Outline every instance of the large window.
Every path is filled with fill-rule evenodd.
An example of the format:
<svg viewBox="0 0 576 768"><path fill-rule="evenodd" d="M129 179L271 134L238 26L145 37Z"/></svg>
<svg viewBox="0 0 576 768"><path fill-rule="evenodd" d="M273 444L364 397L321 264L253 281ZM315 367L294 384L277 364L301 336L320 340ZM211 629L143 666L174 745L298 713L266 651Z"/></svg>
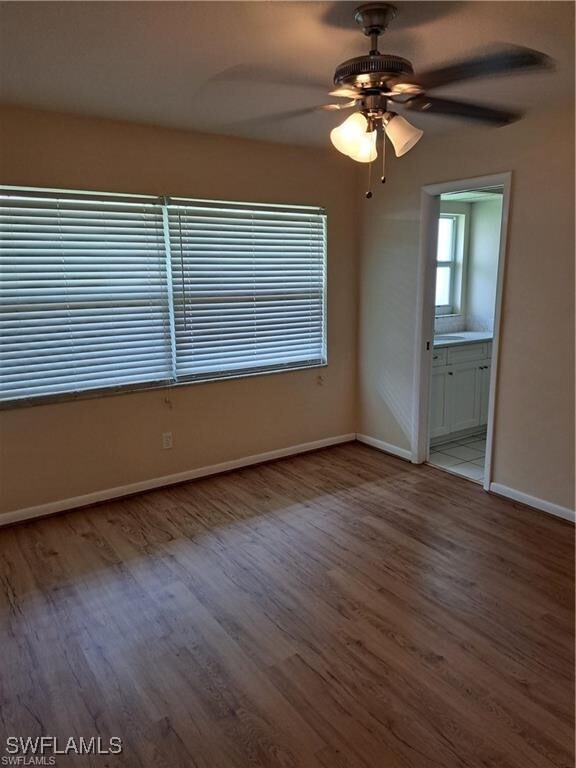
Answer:
<svg viewBox="0 0 576 768"><path fill-rule="evenodd" d="M1 340L0 399L10 402L103 389L158 385L314 366L325 364L325 298L326 216L320 208L263 205L6 188L0 188L0 230L2 257L0 268L0 325Z"/></svg>

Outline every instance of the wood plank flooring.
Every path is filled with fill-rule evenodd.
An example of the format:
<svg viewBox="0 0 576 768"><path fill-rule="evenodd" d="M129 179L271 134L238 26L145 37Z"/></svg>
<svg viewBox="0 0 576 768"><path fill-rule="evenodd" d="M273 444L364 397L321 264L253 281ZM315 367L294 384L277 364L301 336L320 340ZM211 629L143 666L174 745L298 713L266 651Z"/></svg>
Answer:
<svg viewBox="0 0 576 768"><path fill-rule="evenodd" d="M58 756L56 766L227 768L567 768L573 767L573 528L567 523L488 495L477 486L429 467L417 467L353 443L0 530L0 757L7 736L121 737L124 747L121 756Z"/></svg>

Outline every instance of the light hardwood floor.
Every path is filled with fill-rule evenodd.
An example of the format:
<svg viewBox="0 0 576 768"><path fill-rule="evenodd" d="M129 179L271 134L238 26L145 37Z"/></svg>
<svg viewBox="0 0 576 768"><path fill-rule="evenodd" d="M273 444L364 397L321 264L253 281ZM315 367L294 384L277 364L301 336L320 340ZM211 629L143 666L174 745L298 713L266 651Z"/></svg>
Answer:
<svg viewBox="0 0 576 768"><path fill-rule="evenodd" d="M6 735L119 736L124 740L124 753L116 757L60 757L56 766L231 768L544 768L573 765L573 528L567 523L483 493L478 486L429 467L416 467L359 444L349 444L0 530L0 757Z"/></svg>

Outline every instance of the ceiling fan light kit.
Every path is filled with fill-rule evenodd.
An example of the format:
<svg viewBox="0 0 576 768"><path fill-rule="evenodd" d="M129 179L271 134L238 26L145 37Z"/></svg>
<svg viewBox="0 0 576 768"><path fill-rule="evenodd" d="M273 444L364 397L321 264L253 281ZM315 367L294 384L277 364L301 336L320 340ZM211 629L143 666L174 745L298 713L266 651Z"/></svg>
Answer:
<svg viewBox="0 0 576 768"><path fill-rule="evenodd" d="M385 182L384 159L386 137L391 141L397 157L401 157L413 148L424 132L390 109L390 105L424 114L437 114L474 120L494 125L505 125L521 117L521 113L472 103L427 96L427 90L464 80L508 73L514 70L550 69L554 63L547 55L527 48L513 47L450 64L440 68L415 75L411 62L399 56L382 53L378 50L378 39L398 11L396 7L388 3L366 3L355 9L354 17L372 43L368 54L350 59L337 66L334 76L334 83L337 87L330 95L347 99L346 103L325 105L321 109L334 110L354 108L359 109L329 134L336 149L358 162L371 164L377 157L377 136L381 136L382 158L382 182ZM365 197L373 197L370 188ZM369 166L369 188L371 175Z"/></svg>
<svg viewBox="0 0 576 768"><path fill-rule="evenodd" d="M369 130L369 121L362 112L356 112L348 117L342 124L331 131L330 137L333 144L337 150L359 162L371 162L377 158L376 141L377 134L375 130Z"/></svg>
<svg viewBox="0 0 576 768"><path fill-rule="evenodd" d="M376 147L377 133L374 129L363 134L358 141L355 148L347 154L349 157L357 162L366 163L372 163L377 157L377 151Z"/></svg>
<svg viewBox="0 0 576 768"><path fill-rule="evenodd" d="M393 145L396 156L401 157L414 147L423 135L424 131L414 126L401 116L393 112L387 112L382 119L382 124L386 135Z"/></svg>
<svg viewBox="0 0 576 768"><path fill-rule="evenodd" d="M331 131L330 136L333 145L340 152L360 162L370 162L376 159L377 155L375 147L377 132L376 128L371 126L368 118L361 112L357 112L350 116L340 125ZM400 157L413 148L422 136L424 132L412 125L401 116L393 112L386 112L381 116L383 131L392 143L396 156Z"/></svg>

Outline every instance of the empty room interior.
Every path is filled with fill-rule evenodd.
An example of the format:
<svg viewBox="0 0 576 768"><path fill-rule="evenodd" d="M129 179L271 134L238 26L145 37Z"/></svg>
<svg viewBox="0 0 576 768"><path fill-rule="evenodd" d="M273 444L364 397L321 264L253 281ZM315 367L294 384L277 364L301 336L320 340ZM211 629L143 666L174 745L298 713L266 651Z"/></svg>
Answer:
<svg viewBox="0 0 576 768"><path fill-rule="evenodd" d="M157 768L570 768L574 765L574 107L574 2L399 1L395 3L257 1L7 2L0 6L0 759L1 765Z"/></svg>

